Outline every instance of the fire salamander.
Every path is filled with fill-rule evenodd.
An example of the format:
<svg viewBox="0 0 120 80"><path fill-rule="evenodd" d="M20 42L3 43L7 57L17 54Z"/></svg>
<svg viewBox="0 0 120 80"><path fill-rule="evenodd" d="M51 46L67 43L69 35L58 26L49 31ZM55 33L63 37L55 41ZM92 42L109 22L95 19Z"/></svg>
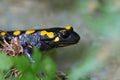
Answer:
<svg viewBox="0 0 120 80"><path fill-rule="evenodd" d="M35 47L39 48L42 51L50 50L50 49L54 48L67 46L72 44L76 44L80 39L80 36L75 32L71 26L67 26L64 28L59 28L61 27L53 28L46 29L34 30L35 29L31 30L27 30L23 31L19 30L11 31L0 31L0 41L6 40L9 44L11 40L12 39L16 37L17 37L19 41L23 48L23 52L30 60L30 62L34 62L33 61L31 57L32 48Z"/></svg>

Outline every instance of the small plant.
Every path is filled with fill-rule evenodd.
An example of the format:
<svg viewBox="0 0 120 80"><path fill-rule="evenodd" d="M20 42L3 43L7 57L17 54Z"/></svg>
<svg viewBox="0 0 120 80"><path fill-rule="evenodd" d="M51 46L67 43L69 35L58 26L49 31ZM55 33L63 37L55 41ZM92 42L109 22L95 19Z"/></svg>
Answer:
<svg viewBox="0 0 120 80"><path fill-rule="evenodd" d="M33 55L32 56L35 61L34 65L33 63L32 65L27 58L27 57L24 56L24 55L13 57L7 56L4 54L0 54L0 73L1 71L0 78L1 80L5 80L3 79L5 78L9 80L63 80L59 78L59 75L57 75L56 70L56 65L53 61L48 55L43 55L45 56L41 55L41 54L38 49L34 48L33 53ZM14 72L15 71L19 72L18 76L16 73L17 76L13 75L14 74L9 71L11 70L12 72L11 68L12 68Z"/></svg>

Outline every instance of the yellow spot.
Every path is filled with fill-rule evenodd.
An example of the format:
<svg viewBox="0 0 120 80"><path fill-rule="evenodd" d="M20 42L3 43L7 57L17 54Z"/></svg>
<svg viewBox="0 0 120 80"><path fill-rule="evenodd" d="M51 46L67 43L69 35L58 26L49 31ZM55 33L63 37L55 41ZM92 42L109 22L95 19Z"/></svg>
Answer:
<svg viewBox="0 0 120 80"><path fill-rule="evenodd" d="M40 32L40 35L43 36L48 33L47 32L47 31L44 30Z"/></svg>
<svg viewBox="0 0 120 80"><path fill-rule="evenodd" d="M54 33L52 32L47 32L47 36L50 38L53 38L54 37Z"/></svg>
<svg viewBox="0 0 120 80"><path fill-rule="evenodd" d="M0 36L4 36L6 33L7 32L2 32L1 31Z"/></svg>
<svg viewBox="0 0 120 80"><path fill-rule="evenodd" d="M53 38L54 37L54 33L52 32L48 32L45 30L44 30L40 32L40 35L43 36L47 35L49 38Z"/></svg>
<svg viewBox="0 0 120 80"><path fill-rule="evenodd" d="M30 48L32 48L32 46L30 45L27 46Z"/></svg>
<svg viewBox="0 0 120 80"><path fill-rule="evenodd" d="M24 33L27 34L31 34L35 32L35 30L28 30Z"/></svg>
<svg viewBox="0 0 120 80"><path fill-rule="evenodd" d="M18 36L16 35L20 35L21 31L17 30L13 32L13 35Z"/></svg>
<svg viewBox="0 0 120 80"><path fill-rule="evenodd" d="M60 32L65 32L67 30L60 30Z"/></svg>
<svg viewBox="0 0 120 80"><path fill-rule="evenodd" d="M56 37L54 40L54 42L58 42L59 41L59 37Z"/></svg>
<svg viewBox="0 0 120 80"><path fill-rule="evenodd" d="M71 28L72 27L68 25L64 28L67 30L70 30Z"/></svg>

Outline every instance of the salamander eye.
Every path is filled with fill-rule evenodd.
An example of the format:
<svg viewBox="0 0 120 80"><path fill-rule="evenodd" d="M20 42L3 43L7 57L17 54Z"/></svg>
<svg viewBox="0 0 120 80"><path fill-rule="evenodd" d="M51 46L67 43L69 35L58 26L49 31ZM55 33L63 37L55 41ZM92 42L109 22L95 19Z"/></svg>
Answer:
<svg viewBox="0 0 120 80"><path fill-rule="evenodd" d="M66 38L70 35L69 34L67 31L62 31L60 32L61 36L61 37Z"/></svg>

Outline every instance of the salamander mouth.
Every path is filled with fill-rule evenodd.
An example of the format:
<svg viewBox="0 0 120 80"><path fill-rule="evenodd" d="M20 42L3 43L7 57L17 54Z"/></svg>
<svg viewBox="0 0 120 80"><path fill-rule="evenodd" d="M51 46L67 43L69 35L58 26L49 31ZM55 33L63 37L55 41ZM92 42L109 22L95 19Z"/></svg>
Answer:
<svg viewBox="0 0 120 80"><path fill-rule="evenodd" d="M78 43L78 41L76 42L77 41L73 42L61 42L57 45L62 47L64 46L67 46Z"/></svg>

